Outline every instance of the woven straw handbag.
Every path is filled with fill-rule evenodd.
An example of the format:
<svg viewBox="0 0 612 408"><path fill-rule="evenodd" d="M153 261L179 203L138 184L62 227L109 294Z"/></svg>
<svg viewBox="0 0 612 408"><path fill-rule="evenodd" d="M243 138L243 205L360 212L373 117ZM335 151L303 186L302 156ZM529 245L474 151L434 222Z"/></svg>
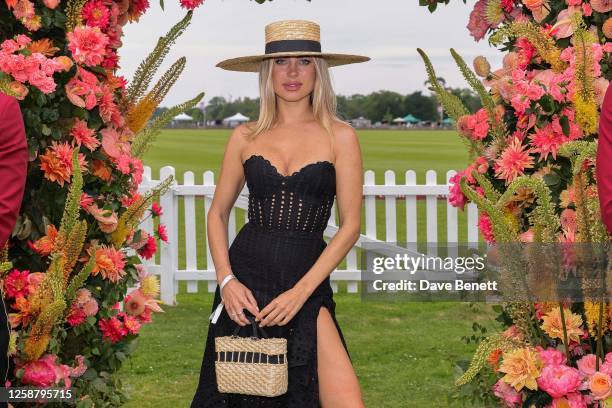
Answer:
<svg viewBox="0 0 612 408"><path fill-rule="evenodd" d="M249 337L241 337L237 335L241 327L239 324L231 336L221 336L215 338L215 368L218 391L222 393L232 393L273 397L286 393L288 385L287 338L269 338L262 327L258 329L264 337L257 337L257 325L253 317L248 316L253 330L253 335Z"/></svg>

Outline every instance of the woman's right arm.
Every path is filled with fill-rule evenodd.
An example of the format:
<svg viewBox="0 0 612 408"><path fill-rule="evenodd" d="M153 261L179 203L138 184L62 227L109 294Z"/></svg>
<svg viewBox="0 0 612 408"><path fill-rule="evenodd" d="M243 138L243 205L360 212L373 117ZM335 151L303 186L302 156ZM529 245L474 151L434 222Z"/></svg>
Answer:
<svg viewBox="0 0 612 408"><path fill-rule="evenodd" d="M215 267L218 285L226 276L232 274L228 251L228 236L227 232L229 216L239 194L245 183L241 154L246 144L246 140L244 136L247 128L243 125L239 125L232 133L226 146L219 175L210 209L207 216L207 230L208 244ZM233 318L232 313L241 313L243 308L247 308L254 315L258 313L257 303L250 290L236 279L232 279L224 286L222 295L227 312L233 320L244 325L250 323L243 314Z"/></svg>

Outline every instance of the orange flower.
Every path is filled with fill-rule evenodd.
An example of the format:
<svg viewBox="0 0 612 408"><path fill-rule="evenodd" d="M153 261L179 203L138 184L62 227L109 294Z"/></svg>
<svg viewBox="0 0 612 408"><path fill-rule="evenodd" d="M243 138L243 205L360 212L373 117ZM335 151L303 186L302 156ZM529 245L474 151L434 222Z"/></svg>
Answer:
<svg viewBox="0 0 612 408"><path fill-rule="evenodd" d="M144 296L139 290L135 290L130 293L127 298L124 305L126 313L133 316L137 316L141 314L145 311L145 302L146 300Z"/></svg>
<svg viewBox="0 0 612 408"><path fill-rule="evenodd" d="M538 352L530 348L526 347L516 349L505 353L499 371L507 374L501 379L514 387L516 391L520 391L525 387L532 390L536 390L538 386L536 380L540 373L543 364Z"/></svg>
<svg viewBox="0 0 612 408"><path fill-rule="evenodd" d="M542 7L546 2L546 0L523 0L523 4L530 10L533 10Z"/></svg>
<svg viewBox="0 0 612 408"><path fill-rule="evenodd" d="M96 250L96 259L95 264L92 270L92 275L95 276L100 273L104 279L117 283L126 273L124 269L126 262L124 255L121 251L115 249L101 244ZM90 256L92 247L90 247L87 251Z"/></svg>
<svg viewBox="0 0 612 408"><path fill-rule="evenodd" d="M52 182L57 182L63 187L65 182L70 182L70 170L60 158L51 149L47 149L44 154L40 156L40 168L43 170L45 178Z"/></svg>
<svg viewBox="0 0 612 408"><path fill-rule="evenodd" d="M558 307L555 307L543 316L542 328L551 338L563 340L563 328L560 311ZM567 338L568 341L573 341L580 342L580 337L583 333L581 326L582 324L582 320L580 316L574 313L569 309L564 307L564 316Z"/></svg>
<svg viewBox="0 0 612 408"><path fill-rule="evenodd" d="M500 358L501 357L503 353L501 349L494 349L489 355L487 359L488 364L491 366L494 371L498 371L498 366Z"/></svg>
<svg viewBox="0 0 612 408"><path fill-rule="evenodd" d="M53 56L57 52L59 51L59 48L54 46L52 41L48 38L44 38L39 40L34 41L26 48L32 53L39 53L49 57Z"/></svg>
<svg viewBox="0 0 612 408"><path fill-rule="evenodd" d="M46 256L50 254L53 250L54 246L54 242L57 236L58 232L56 228L50 223L47 227L46 233L47 235L41 238L36 241L31 245L32 249L42 256Z"/></svg>
<svg viewBox="0 0 612 408"><path fill-rule="evenodd" d="M93 204L87 207L87 211L94 216L94 217L98 222L98 224L101 230L106 233L112 233L116 229L118 222L117 214L114 211L101 209L95 204Z"/></svg>
<svg viewBox="0 0 612 408"><path fill-rule="evenodd" d="M28 325L31 316L30 313L30 303L25 297L21 296L16 298L15 303L10 307L13 309L19 311L16 313L9 313L8 317L10 324L13 329L20 325L24 326Z"/></svg>
<svg viewBox="0 0 612 408"><path fill-rule="evenodd" d="M68 71L73 66L73 62L72 61L69 57L65 56L59 56L55 58L55 61L62 65L63 71Z"/></svg>
<svg viewBox="0 0 612 408"><path fill-rule="evenodd" d="M96 159L94 160L93 161L93 169L92 174L96 176L105 181L110 181L112 178L112 172L110 168L106 166L106 164L101 160Z"/></svg>
<svg viewBox="0 0 612 408"><path fill-rule="evenodd" d="M612 395L612 380L608 374L601 372L595 372L591 378L589 383L589 387L592 392L595 399L598 400L606 399Z"/></svg>
<svg viewBox="0 0 612 408"><path fill-rule="evenodd" d="M612 18L608 18L604 23L602 29L602 30L604 34L608 39L612 39Z"/></svg>
<svg viewBox="0 0 612 408"><path fill-rule="evenodd" d="M23 100L27 94L28 94L29 90L23 83L16 81L12 81L9 85L9 87L15 98L19 100Z"/></svg>

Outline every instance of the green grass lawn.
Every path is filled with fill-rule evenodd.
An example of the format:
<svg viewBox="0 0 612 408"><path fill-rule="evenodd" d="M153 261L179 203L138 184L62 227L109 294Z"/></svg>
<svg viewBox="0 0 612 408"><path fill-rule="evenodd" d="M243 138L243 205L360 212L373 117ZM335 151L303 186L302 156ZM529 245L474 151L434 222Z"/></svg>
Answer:
<svg viewBox="0 0 612 408"><path fill-rule="evenodd" d="M368 407L438 407L447 405L446 396L452 388L454 377L454 363L457 359L470 357L475 346L465 344L460 337L471 334L473 320L494 330L493 313L488 305L481 304L471 309L467 303L447 302L378 302L362 299L360 294L347 294L343 283L338 293L334 295L337 305L337 318L343 330ZM200 293L188 294L182 281L176 307L165 306L165 313L154 316L154 323L143 327L137 352L123 367L120 374L132 399L127 407L185 407L189 405L197 384L213 296L205 291L206 284L200 283ZM464 147L454 131L364 131L360 129L359 134L364 162L364 170L375 170L377 183L383 183L385 169L395 170L397 183L403 183L405 170L416 170L418 183L425 183L425 170L434 169L438 174L438 183L444 183L446 170L465 168L467 157ZM177 171L177 181L182 184L183 173L188 170L194 171L197 185L202 182L202 172L212 170L217 174L229 131L169 130L163 132L145 156L144 163L152 167L155 179L161 166L172 165ZM203 202L196 202L198 246L198 268L206 267L204 252L206 235ZM442 202L438 205L439 240L446 241L446 205ZM184 267L184 214L179 212L179 268ZM379 239L385 239L383 200L377 202L377 234ZM404 201L397 202L399 241L405 237ZM425 207L421 201L418 207L419 217L419 242L425 241ZM465 216L460 211L460 242L465 240ZM237 211L239 227L244 221L244 211Z"/></svg>

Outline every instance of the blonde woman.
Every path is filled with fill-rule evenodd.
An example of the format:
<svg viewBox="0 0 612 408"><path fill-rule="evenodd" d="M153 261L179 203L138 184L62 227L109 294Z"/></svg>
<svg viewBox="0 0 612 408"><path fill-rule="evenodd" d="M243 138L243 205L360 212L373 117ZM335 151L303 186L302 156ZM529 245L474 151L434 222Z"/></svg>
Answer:
<svg viewBox="0 0 612 408"><path fill-rule="evenodd" d="M337 118L335 98L327 67L366 61L370 58L356 55L321 53L318 24L302 20L285 20L266 25L266 50L264 55L235 58L216 64L223 69L259 73L261 106L258 121L236 127L227 144L215 193L208 216L207 233L218 280L201 370L199 385L191 406L200 407L358 408L364 406L359 385L343 335L335 316L335 306L329 276L358 239L360 233L362 190L362 161L358 137L351 126ZM288 390L284 395L271 397L219 392L216 384L214 338L232 334L238 324L243 337L251 334L250 317L271 337L287 338ZM246 181L249 191L248 221L236 236L229 250L227 233L229 213ZM322 239L336 197L341 226L328 244Z"/></svg>

